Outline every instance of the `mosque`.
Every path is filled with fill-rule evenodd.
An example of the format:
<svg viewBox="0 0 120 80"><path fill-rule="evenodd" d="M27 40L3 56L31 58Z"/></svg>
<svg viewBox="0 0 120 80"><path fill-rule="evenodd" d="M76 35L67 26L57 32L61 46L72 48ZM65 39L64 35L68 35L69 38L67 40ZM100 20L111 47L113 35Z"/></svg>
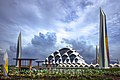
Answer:
<svg viewBox="0 0 120 80"><path fill-rule="evenodd" d="M37 61L39 62L37 63L42 62L42 64L45 68L46 67L50 65L53 67L76 67L91 68L107 68L120 67L120 64L110 64L109 53L109 49L108 40L107 33L106 20L106 16L103 10L100 7L100 20L99 35L99 47L100 48L96 47L96 64L87 64L82 56L75 50L71 48L67 47L61 49L56 51L48 56L44 61ZM16 59L21 58L21 34L20 32L18 39L17 52ZM18 61L17 59L16 61L16 66L17 66L19 62Z"/></svg>
<svg viewBox="0 0 120 80"><path fill-rule="evenodd" d="M69 64L67 65L75 64L79 64L84 65L88 64L84 61L82 56L77 52L73 49L71 48L66 47L64 48L63 48L59 50L54 52L55 53L49 54L51 55L46 58L44 63L42 64L49 64L49 62L52 64L54 64L58 66L60 64Z"/></svg>
<svg viewBox="0 0 120 80"><path fill-rule="evenodd" d="M71 48L68 48L68 47L60 49L61 50L56 51L48 56L45 60L45 62L43 62L43 65L47 65L52 64L54 66L56 65L58 67L83 67L98 68L105 68L105 69L107 68L120 67L120 64L110 64L109 53L108 38L107 33L106 20L106 16L103 10L100 7L100 20L99 35L99 50L97 46L96 48L96 64L87 64L83 58L80 54L81 53L75 52L77 51Z"/></svg>
<svg viewBox="0 0 120 80"><path fill-rule="evenodd" d="M100 67L99 63L94 64L90 63L92 64L87 64L83 58L80 54L81 53L79 53L75 50L69 47L64 47L66 48L63 48L59 50L56 51L48 56L43 63L43 67L44 66L48 67L46 66L51 65L51 67L69 67L84 68L100 68ZM109 68L116 68L120 67L120 65L116 63L114 64L109 64Z"/></svg>

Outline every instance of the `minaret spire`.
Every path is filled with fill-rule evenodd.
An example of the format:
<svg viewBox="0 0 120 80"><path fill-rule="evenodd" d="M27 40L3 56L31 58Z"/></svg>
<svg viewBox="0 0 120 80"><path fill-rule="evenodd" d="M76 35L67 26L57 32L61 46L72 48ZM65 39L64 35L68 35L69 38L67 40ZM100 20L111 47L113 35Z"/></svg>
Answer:
<svg viewBox="0 0 120 80"><path fill-rule="evenodd" d="M109 59L109 55L108 42L107 32L106 21L106 16L103 10L100 8L100 29L99 34L100 32L99 39L99 46L100 60L100 66L101 68L105 68L109 67L110 60Z"/></svg>
<svg viewBox="0 0 120 80"><path fill-rule="evenodd" d="M21 38L21 33L20 31L18 38L17 49L17 53L16 58L21 58L22 47ZM18 66L18 61L16 59L16 66Z"/></svg>

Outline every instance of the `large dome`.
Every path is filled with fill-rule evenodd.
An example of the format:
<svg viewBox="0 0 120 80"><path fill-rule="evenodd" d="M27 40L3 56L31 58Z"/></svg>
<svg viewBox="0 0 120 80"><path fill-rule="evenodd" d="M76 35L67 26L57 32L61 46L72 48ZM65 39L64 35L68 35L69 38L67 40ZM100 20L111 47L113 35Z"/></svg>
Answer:
<svg viewBox="0 0 120 80"><path fill-rule="evenodd" d="M51 54L45 59L45 63L43 64L48 64L49 61L53 64L68 63L75 63L86 64L85 61L84 61L82 56L77 52L73 49L71 48L65 47L67 48L63 48L59 50L58 50Z"/></svg>

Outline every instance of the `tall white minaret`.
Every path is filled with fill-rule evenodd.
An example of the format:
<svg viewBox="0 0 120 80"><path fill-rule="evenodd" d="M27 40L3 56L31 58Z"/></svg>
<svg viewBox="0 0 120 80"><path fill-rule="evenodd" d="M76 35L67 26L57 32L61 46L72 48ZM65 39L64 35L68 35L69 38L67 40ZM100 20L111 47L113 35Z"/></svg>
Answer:
<svg viewBox="0 0 120 80"><path fill-rule="evenodd" d="M108 40L107 33L106 20L106 16L103 10L102 11L100 7L100 28L99 35L100 33L99 38L99 46L100 60L100 67L103 68L108 68L109 66L110 61L109 58L109 53Z"/></svg>
<svg viewBox="0 0 120 80"><path fill-rule="evenodd" d="M7 51L5 51L4 56L4 62L5 62L3 66L3 74L5 77L8 76L8 56Z"/></svg>
<svg viewBox="0 0 120 80"><path fill-rule="evenodd" d="M21 32L20 32L18 37L17 50L16 58L19 59L17 58L21 58L22 47L21 38ZM18 62L19 63L16 59L16 66L18 66Z"/></svg>

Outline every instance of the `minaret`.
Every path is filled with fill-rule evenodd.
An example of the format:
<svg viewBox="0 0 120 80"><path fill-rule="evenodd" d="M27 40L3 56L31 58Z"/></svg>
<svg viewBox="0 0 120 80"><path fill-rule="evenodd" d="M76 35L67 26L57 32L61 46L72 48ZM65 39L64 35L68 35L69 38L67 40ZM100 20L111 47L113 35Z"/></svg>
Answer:
<svg viewBox="0 0 120 80"><path fill-rule="evenodd" d="M3 74L5 77L8 76L8 56L7 51L5 51L4 56L4 61L3 70Z"/></svg>
<svg viewBox="0 0 120 80"><path fill-rule="evenodd" d="M22 47L21 40L21 33L20 31L18 38L17 49L17 53L16 58L21 58ZM18 61L16 59L16 66L18 66Z"/></svg>
<svg viewBox="0 0 120 80"><path fill-rule="evenodd" d="M109 66L110 60L109 59L109 55L108 42L107 32L106 21L106 16L103 10L100 9L100 28L99 35L100 33L99 38L99 46L100 60L100 67L103 68L108 68Z"/></svg>

